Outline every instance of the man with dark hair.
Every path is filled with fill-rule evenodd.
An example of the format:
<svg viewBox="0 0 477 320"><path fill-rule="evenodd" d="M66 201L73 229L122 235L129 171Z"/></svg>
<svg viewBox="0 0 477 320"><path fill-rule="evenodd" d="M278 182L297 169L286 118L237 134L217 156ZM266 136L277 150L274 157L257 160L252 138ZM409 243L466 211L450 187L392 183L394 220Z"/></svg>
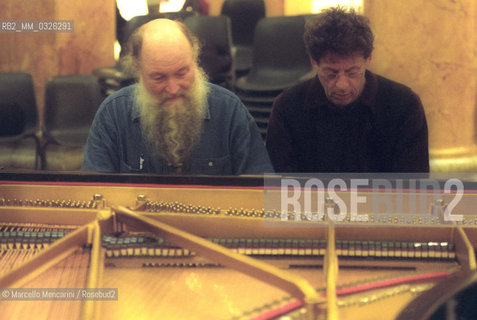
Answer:
<svg viewBox="0 0 477 320"><path fill-rule="evenodd" d="M268 155L255 122L244 106L236 96L225 89L207 82L205 74L198 65L199 45L198 40L182 23L165 19L158 19L141 26L132 36L129 45L129 53L125 58L125 63L130 65L137 72L139 83L124 88L108 97L101 105L94 119L87 142L82 169L86 171L166 174L170 173L235 175L242 174L260 174L273 171Z"/></svg>
<svg viewBox="0 0 477 320"><path fill-rule="evenodd" d="M276 172L429 172L428 135L425 114L419 97L408 87L368 71L371 62L374 37L366 17L356 14L354 10L346 10L339 7L324 10L305 25L304 42L317 77L286 90L275 99L269 122L266 145Z"/></svg>

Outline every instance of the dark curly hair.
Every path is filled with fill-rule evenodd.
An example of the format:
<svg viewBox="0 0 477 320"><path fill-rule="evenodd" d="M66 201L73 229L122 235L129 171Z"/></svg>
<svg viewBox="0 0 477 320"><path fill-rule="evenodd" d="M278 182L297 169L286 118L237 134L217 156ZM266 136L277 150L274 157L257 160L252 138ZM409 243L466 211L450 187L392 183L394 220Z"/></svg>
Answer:
<svg viewBox="0 0 477 320"><path fill-rule="evenodd" d="M374 37L369 25L369 19L356 13L354 9L347 11L341 7L337 7L324 10L306 24L304 36L304 42L307 50L312 59L318 63L325 53L329 52L345 56L357 53L363 54L364 58L368 58L372 52Z"/></svg>

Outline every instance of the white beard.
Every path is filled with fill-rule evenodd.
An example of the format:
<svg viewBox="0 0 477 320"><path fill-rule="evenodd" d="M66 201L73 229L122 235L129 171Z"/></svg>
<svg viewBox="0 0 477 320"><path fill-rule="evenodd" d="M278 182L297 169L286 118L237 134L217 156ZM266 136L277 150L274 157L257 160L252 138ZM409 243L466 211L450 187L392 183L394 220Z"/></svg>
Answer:
<svg viewBox="0 0 477 320"><path fill-rule="evenodd" d="M193 149L199 141L204 117L206 109L207 96L209 89L206 84L206 78L205 73L197 66L194 83L187 91L183 90L176 94L184 97L170 102L164 101L171 96L165 93L158 99L150 94L145 87L141 79L135 89L135 100L139 109L142 134L152 151L153 160L156 161L161 157L165 158L170 166L177 168L181 168L183 164L189 157Z"/></svg>

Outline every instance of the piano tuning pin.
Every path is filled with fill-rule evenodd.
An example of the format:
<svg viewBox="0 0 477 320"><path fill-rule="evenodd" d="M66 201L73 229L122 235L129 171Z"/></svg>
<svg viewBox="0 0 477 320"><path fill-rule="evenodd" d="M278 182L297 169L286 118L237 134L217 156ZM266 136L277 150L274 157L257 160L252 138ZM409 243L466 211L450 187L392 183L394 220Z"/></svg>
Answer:
<svg viewBox="0 0 477 320"><path fill-rule="evenodd" d="M137 197L137 201L139 201L143 202L147 201L147 196L143 194L139 194Z"/></svg>
<svg viewBox="0 0 477 320"><path fill-rule="evenodd" d="M93 195L93 200L95 201L99 201L103 200L103 195L98 193L97 193Z"/></svg>

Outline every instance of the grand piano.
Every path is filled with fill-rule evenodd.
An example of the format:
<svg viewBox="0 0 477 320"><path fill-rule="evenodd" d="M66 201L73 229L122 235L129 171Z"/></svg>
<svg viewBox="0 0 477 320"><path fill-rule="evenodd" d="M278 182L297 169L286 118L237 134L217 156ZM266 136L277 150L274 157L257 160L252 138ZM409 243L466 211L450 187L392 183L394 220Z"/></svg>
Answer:
<svg viewBox="0 0 477 320"><path fill-rule="evenodd" d="M284 177L247 176L243 177L110 175L106 174L27 172L0 172L0 179L0 296L0 306L3 318L136 319L451 319L475 319L477 290L475 251L477 247L477 215L475 209L477 186L472 182L463 182L463 193L447 192L442 180L432 181L443 190L411 189L406 179L404 185L391 183L389 188L359 185L323 193L319 187L302 187L303 177L285 180L298 182L301 191L310 191L310 196L297 200L303 210L290 206L283 210L283 198L295 199L294 190L283 184ZM343 208L352 208L355 200L359 213L343 215ZM70 291L92 293L75 297L67 296ZM304 210L306 201L316 202L311 211ZM373 206L366 198L381 202Z"/></svg>

